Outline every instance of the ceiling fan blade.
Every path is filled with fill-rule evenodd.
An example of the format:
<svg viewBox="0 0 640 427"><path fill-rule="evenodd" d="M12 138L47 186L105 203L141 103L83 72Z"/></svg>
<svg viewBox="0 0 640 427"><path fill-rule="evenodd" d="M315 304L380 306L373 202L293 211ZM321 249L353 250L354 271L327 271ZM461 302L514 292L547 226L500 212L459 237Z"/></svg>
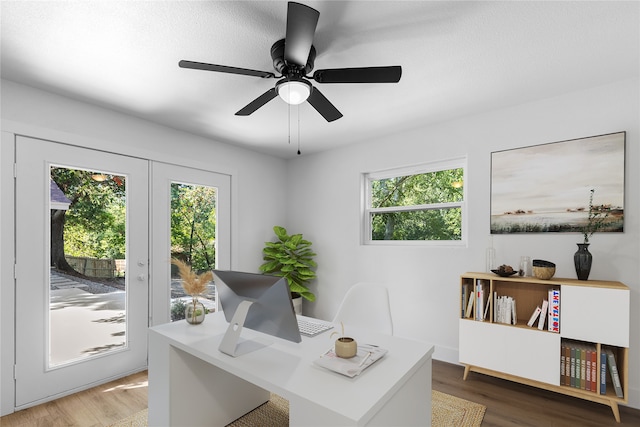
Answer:
<svg viewBox="0 0 640 427"><path fill-rule="evenodd" d="M313 79L319 83L397 83L400 79L402 74L402 70L401 66L387 66L385 67L371 67L351 68L329 69L318 70L314 72Z"/></svg>
<svg viewBox="0 0 640 427"><path fill-rule="evenodd" d="M316 28L320 13L316 10L308 6L290 1L288 4L284 58L289 63L304 67L307 61L312 44Z"/></svg>
<svg viewBox="0 0 640 427"><path fill-rule="evenodd" d="M307 100L329 123L340 118L343 116L336 108L317 88L313 87L310 95Z"/></svg>
<svg viewBox="0 0 640 427"><path fill-rule="evenodd" d="M234 74L251 76L265 78L275 78L274 74L270 72L261 71L241 68L219 65L191 61L181 60L179 63L179 67L184 68L220 72Z"/></svg>
<svg viewBox="0 0 640 427"><path fill-rule="evenodd" d="M272 88L254 100L234 114L241 116L247 116L251 114L271 100L277 96L276 88Z"/></svg>

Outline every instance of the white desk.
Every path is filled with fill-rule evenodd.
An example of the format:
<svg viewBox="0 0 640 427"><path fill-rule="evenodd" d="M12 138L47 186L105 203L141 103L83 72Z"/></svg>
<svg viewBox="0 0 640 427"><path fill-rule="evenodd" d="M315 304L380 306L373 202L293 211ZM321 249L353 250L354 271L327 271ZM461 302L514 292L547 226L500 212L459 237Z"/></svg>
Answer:
<svg viewBox="0 0 640 427"><path fill-rule="evenodd" d="M202 325L190 325L183 321L152 327L149 332L149 426L224 426L268 400L271 391L289 400L289 417L291 426L429 426L431 422L431 358L434 348L430 344L344 327L360 343L376 344L389 350L385 356L358 376L352 379L319 367L312 362L331 347L336 337L330 338L330 331L312 338L304 337L302 343L294 343L246 329L242 333L243 338L273 342L268 347L234 358L217 351L227 325L222 312L208 315Z"/></svg>

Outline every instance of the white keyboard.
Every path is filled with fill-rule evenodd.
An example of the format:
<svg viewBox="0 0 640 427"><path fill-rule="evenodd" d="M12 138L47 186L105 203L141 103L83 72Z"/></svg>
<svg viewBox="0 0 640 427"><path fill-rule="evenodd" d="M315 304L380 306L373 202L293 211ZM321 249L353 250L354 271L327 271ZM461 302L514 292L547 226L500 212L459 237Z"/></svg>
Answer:
<svg viewBox="0 0 640 427"><path fill-rule="evenodd" d="M298 326L301 334L307 336L312 337L333 328L333 324L324 321L313 319L309 319L298 317L297 316Z"/></svg>

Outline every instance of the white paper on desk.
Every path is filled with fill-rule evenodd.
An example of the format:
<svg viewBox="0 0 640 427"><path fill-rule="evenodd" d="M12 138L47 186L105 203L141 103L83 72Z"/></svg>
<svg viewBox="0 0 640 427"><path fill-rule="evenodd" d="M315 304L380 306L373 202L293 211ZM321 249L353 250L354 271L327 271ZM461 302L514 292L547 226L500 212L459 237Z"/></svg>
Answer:
<svg viewBox="0 0 640 427"><path fill-rule="evenodd" d="M356 356L348 359L338 357L335 353L333 348L329 350L313 362L320 366L349 377L354 377L359 374L364 370L386 354L387 350L379 347L364 345L358 345L358 350ZM366 362L362 363L363 359Z"/></svg>

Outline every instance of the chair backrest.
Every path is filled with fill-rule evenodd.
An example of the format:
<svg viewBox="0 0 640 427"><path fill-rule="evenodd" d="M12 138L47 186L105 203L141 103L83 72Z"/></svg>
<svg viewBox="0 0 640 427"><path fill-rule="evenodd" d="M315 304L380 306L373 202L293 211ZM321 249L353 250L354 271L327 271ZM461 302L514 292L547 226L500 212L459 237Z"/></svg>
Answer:
<svg viewBox="0 0 640 427"><path fill-rule="evenodd" d="M391 335L393 334L393 327L390 308L388 290L383 284L375 283L359 282L350 288L345 295L335 316L333 322L338 323L342 322L346 325L352 325L360 328L364 328Z"/></svg>

